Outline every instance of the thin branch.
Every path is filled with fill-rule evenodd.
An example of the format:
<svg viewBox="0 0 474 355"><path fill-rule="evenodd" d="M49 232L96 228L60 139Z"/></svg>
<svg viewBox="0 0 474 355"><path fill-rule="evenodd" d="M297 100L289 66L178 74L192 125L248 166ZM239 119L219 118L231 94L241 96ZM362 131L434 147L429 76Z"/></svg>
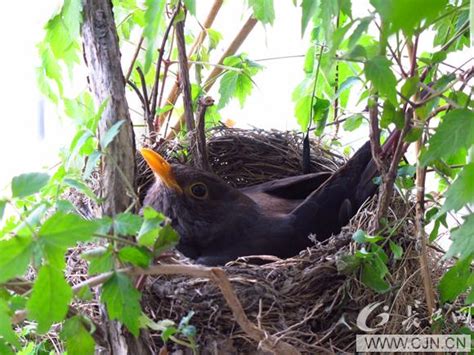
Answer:
<svg viewBox="0 0 474 355"><path fill-rule="evenodd" d="M222 64L225 58L234 54L240 47L255 26L258 21L252 17L249 18L226 50L221 57L218 63ZM203 86L203 91L208 92L215 82L217 77L221 74L223 70L215 66L209 75ZM178 120L174 126L171 131L167 136L166 139L173 139L176 135L181 129L182 124L185 120L184 115L182 115Z"/></svg>
<svg viewBox="0 0 474 355"><path fill-rule="evenodd" d="M214 100L210 97L201 97L198 101L197 117L196 134L196 145L193 150L193 158L195 166L203 170L207 171L211 171L211 169L208 158L208 153L206 144L205 129L205 117L206 111L208 107L214 105Z"/></svg>
<svg viewBox="0 0 474 355"><path fill-rule="evenodd" d="M193 110L192 105L191 86L190 82L185 40L184 33L184 19L175 24L176 36L176 42L178 50L179 64L179 80L182 92L183 92L184 114L186 125L187 130L190 135L190 146L194 146L193 145L195 141L194 136L194 130L195 126Z"/></svg>
<svg viewBox="0 0 474 355"><path fill-rule="evenodd" d="M130 65L125 77L125 81L128 82L128 80L129 80L134 67L136 61L138 56L141 49L142 44L144 40L144 38L143 34L142 34L137 45Z"/></svg>
<svg viewBox="0 0 474 355"><path fill-rule="evenodd" d="M212 25L223 3L223 0L215 0L215 1L203 25L203 29L198 36L189 51L188 55L192 56L194 53L202 44L207 35L207 31ZM170 91L166 100L165 104L169 104L173 105L175 104L180 93L179 85L177 81ZM163 113L155 118L155 126L160 127L162 126L167 117L171 117L170 113ZM190 67L192 63L190 63ZM167 125L168 127L169 121ZM161 98L160 101L161 104Z"/></svg>
<svg viewBox="0 0 474 355"><path fill-rule="evenodd" d="M150 113L152 116L151 120L153 120L156 112L157 107L157 103L159 80L160 76L161 66L166 45L170 31L174 24L174 21L181 7L177 5L175 10L169 21L168 25L163 36L161 46L159 50L159 54L157 63L156 68L155 77L152 90L150 96L151 102Z"/></svg>

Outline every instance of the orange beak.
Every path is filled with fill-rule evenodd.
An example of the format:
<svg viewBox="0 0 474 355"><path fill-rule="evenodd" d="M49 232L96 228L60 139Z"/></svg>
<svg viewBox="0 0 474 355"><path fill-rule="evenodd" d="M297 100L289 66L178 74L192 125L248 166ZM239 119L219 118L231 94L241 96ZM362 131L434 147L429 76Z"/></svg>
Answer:
<svg viewBox="0 0 474 355"><path fill-rule="evenodd" d="M171 188L180 193L184 192L177 182L174 175L171 165L160 155L154 151L150 149L146 148L141 148L140 152L149 166L156 176L160 178L168 188Z"/></svg>

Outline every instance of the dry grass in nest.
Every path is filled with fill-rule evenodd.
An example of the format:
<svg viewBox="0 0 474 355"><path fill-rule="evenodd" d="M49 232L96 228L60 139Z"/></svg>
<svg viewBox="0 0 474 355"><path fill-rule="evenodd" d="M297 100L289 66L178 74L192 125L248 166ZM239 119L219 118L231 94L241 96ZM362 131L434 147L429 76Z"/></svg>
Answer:
<svg viewBox="0 0 474 355"><path fill-rule="evenodd" d="M355 334L360 333L355 323L360 310L373 302L381 302L389 307L390 319L379 332L384 334L432 332L429 315L425 307L417 244L414 235L414 205L398 197L393 200L387 217L389 230L394 230L390 238L404 248L402 260L390 260L388 264L391 290L383 295L374 292L360 282L359 272L341 273L342 256L354 254L356 247L351 238L357 229L368 230L376 209L376 197L369 201L340 233L322 244L317 244L294 257L260 266L248 264L241 260L228 264L224 268L249 319L267 333L292 345L304 353L355 351ZM177 322L191 310L195 312L191 322L198 329L197 340L201 353L260 353L259 346L242 331L216 285L208 279L162 276L149 279L143 293L143 307L148 316L156 321L171 319ZM219 127L212 131L208 142L210 163L215 173L235 187L246 186L302 173L302 138L299 134L288 132L231 129ZM311 171L335 171L341 164L344 158L320 148L316 142L311 142ZM190 163L183 147L176 143L164 143L154 148L169 160L182 163ZM137 161L139 194L142 198L154 178L140 156ZM445 269L439 261L440 255L430 250L430 268L435 285ZM157 353L162 345L160 335L152 332L146 342ZM409 306L416 307L419 326L407 327L406 321L410 321L407 311ZM446 333L456 325L445 323L437 332ZM169 344L170 348L179 349L176 345ZM181 258L182 263L190 262Z"/></svg>

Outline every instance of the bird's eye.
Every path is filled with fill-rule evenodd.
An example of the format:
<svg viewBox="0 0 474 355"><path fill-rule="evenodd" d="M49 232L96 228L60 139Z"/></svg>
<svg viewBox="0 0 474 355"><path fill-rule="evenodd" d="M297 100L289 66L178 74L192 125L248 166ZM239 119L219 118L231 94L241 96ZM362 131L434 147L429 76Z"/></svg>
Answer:
<svg viewBox="0 0 474 355"><path fill-rule="evenodd" d="M192 185L191 184L190 191L193 196L194 197L200 199L204 199L206 198L208 194L208 190L206 185L202 183L196 183Z"/></svg>

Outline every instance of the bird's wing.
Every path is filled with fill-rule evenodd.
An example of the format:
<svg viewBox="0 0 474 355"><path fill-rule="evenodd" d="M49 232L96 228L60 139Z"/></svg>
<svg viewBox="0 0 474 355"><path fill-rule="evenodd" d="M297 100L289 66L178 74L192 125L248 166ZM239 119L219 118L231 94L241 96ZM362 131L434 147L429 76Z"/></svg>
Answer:
<svg viewBox="0 0 474 355"><path fill-rule="evenodd" d="M280 213L287 214L296 208L299 204L325 181L329 178L330 173L316 173L286 178L263 183L238 190L243 193L251 199L263 210L267 213Z"/></svg>
<svg viewBox="0 0 474 355"><path fill-rule="evenodd" d="M331 172L318 172L320 173L315 173L290 177L271 181L239 189L240 191L249 196L256 194L262 193L285 199L290 199L303 200L319 187L319 186L331 176Z"/></svg>

